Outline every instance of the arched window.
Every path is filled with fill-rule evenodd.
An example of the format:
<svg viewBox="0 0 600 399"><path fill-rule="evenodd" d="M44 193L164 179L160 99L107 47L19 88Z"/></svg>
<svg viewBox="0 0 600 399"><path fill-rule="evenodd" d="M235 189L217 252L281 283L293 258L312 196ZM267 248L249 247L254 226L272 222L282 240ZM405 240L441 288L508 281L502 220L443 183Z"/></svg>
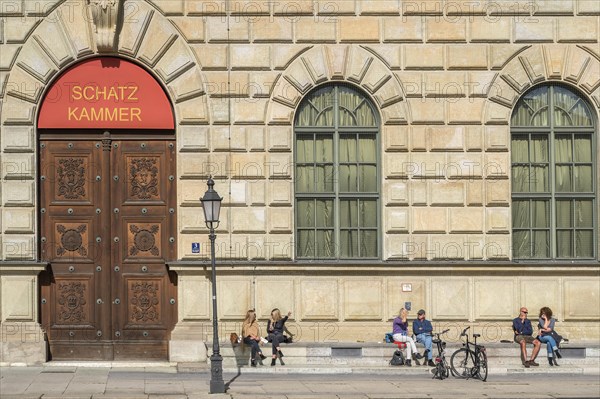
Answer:
<svg viewBox="0 0 600 399"><path fill-rule="evenodd" d="M590 106L584 99L571 89L560 85L544 85L530 90L519 101L512 115L511 128L512 199L513 259L595 259L597 237L596 210L595 125Z"/></svg>
<svg viewBox="0 0 600 399"><path fill-rule="evenodd" d="M300 104L295 120L295 195L296 257L307 259L327 259L378 258L380 253L379 233L380 217L379 172L378 168L379 150L379 122L373 103L364 95L349 85L339 84L321 87L308 94Z"/></svg>

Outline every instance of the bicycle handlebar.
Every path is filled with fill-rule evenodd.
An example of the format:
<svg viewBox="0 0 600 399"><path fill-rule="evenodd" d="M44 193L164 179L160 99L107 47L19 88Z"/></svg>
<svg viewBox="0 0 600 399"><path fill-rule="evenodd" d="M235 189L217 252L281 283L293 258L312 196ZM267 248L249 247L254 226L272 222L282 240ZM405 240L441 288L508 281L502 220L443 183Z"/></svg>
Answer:
<svg viewBox="0 0 600 399"><path fill-rule="evenodd" d="M449 329L447 329L438 334L441 335L446 333L451 330Z"/></svg>
<svg viewBox="0 0 600 399"><path fill-rule="evenodd" d="M466 335L466 331L470 329L470 326L466 327L463 331L462 330L461 337Z"/></svg>

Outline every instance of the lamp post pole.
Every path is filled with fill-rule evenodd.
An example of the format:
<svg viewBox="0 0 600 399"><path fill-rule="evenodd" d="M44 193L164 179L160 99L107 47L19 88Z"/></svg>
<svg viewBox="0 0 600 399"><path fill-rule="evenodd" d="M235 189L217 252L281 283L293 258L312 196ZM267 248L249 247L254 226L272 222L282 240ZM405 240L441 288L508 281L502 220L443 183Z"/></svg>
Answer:
<svg viewBox="0 0 600 399"><path fill-rule="evenodd" d="M213 353L210 358L211 366L210 393L225 393L225 389L223 377L222 358L220 354L220 350L218 332L217 302L216 281L215 243L216 235L211 223L209 238L211 242L212 282L212 294L213 316Z"/></svg>
<svg viewBox="0 0 600 399"><path fill-rule="evenodd" d="M211 244L211 274L212 296L213 336L213 352L210 358L211 366L210 393L225 393L225 387L223 378L222 357L220 353L218 330L217 296L216 281L216 274L215 239L216 239L215 228L218 227L219 219L220 207L222 199L214 189L214 182L210 176L207 183L208 189L201 200L205 218L206 225L209 229L209 237Z"/></svg>

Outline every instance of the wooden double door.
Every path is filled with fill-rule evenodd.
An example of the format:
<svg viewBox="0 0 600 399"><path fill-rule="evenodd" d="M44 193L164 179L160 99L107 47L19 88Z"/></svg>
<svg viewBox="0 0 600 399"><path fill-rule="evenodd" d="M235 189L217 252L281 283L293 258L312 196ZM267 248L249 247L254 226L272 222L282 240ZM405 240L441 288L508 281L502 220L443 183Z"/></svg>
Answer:
<svg viewBox="0 0 600 399"><path fill-rule="evenodd" d="M40 144L40 222L42 259L50 263L47 271L41 277L41 314L52 360L93 360L167 359L170 333L177 319L176 277L168 272L166 261L176 258L176 158L174 140L137 140L115 139L106 133L95 140L81 140L81 136L70 140L41 139Z"/></svg>

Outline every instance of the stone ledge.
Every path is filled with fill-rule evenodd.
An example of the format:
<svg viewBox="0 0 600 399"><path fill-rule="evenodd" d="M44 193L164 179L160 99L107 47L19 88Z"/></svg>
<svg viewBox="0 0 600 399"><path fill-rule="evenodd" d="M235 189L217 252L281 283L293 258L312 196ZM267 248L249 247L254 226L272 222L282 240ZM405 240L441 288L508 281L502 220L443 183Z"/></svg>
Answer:
<svg viewBox="0 0 600 399"><path fill-rule="evenodd" d="M48 264L47 262L27 261L0 261L0 274L21 274L17 272L32 272L37 271L38 273L45 270Z"/></svg>
<svg viewBox="0 0 600 399"><path fill-rule="evenodd" d="M345 270L351 271L388 272L393 272L410 270L411 273L417 274L437 271L442 272L455 271L491 273L517 272L538 274L542 271L547 272L553 272L568 275L591 274L600 275L600 263L595 261L571 262L554 262L548 261L540 262L474 261L459 261L451 262L431 261L427 262L411 261L317 261L312 262L306 261L245 261L216 259L217 270L232 272L248 271L257 272L264 272L301 270L306 272L315 271L325 271L329 270L339 272ZM211 267L210 259L201 261L185 259L167 262L169 269L174 271L207 272Z"/></svg>

